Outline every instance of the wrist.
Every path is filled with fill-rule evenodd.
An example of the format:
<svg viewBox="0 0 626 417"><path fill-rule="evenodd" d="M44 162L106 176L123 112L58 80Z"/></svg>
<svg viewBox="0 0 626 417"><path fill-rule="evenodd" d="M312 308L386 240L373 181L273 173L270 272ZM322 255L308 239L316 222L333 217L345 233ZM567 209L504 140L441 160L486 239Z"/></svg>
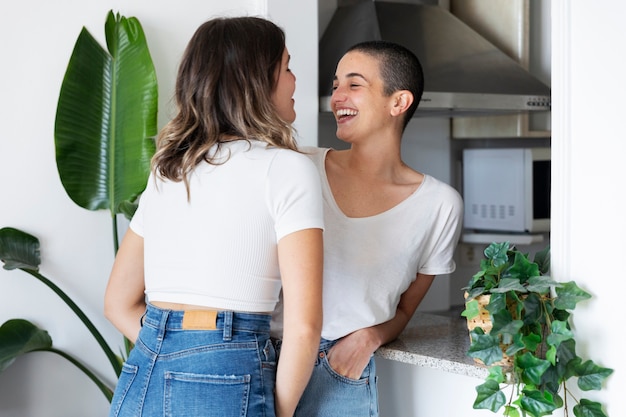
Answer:
<svg viewBox="0 0 626 417"><path fill-rule="evenodd" d="M376 351L384 342L381 336L375 327L370 327L359 330L362 345L367 349L371 351L372 353Z"/></svg>

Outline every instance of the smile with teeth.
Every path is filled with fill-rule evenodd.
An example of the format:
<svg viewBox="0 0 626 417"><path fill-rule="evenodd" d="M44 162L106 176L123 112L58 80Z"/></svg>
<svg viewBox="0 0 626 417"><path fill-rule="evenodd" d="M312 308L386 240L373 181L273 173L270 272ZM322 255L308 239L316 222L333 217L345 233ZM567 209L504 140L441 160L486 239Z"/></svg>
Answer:
<svg viewBox="0 0 626 417"><path fill-rule="evenodd" d="M340 109L336 111L336 115L339 119L340 118L348 116L356 116L358 113L358 111L351 109Z"/></svg>

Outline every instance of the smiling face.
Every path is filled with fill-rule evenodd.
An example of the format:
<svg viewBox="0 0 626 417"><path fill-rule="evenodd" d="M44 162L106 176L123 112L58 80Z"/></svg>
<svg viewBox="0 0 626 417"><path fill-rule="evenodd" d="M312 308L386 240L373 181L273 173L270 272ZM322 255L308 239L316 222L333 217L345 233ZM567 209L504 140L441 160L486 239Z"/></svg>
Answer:
<svg viewBox="0 0 626 417"><path fill-rule="evenodd" d="M295 121L296 115L294 106L295 102L293 95L295 91L295 87L296 77L291 71L289 67L290 56L286 47L285 48L280 66L277 71L277 82L274 90L272 94L272 101L276 108L280 117L289 123L293 123Z"/></svg>
<svg viewBox="0 0 626 417"><path fill-rule="evenodd" d="M333 93L331 99L331 106L337 122L337 137L351 143L369 135L374 135L387 129L392 120L391 111L393 96L385 96L383 81L380 74L378 61L372 56L357 51L353 51L346 54L339 62L333 83Z"/></svg>

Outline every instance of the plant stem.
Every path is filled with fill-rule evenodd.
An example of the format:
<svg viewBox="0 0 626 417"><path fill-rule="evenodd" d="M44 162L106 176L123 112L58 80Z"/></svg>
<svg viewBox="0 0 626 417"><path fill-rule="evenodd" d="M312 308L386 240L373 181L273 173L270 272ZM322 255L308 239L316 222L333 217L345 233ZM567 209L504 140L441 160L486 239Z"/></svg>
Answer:
<svg viewBox="0 0 626 417"><path fill-rule="evenodd" d="M104 338L95 326L83 312L61 289L48 279L34 270L24 269L22 270L30 274L39 280L55 292L71 309L80 319L94 337L108 358L117 376L119 376L121 372L122 366L118 358L108 345Z"/></svg>
<svg viewBox="0 0 626 417"><path fill-rule="evenodd" d="M118 231L117 216L116 214L112 214L112 221L114 252L115 256L117 254L119 247L119 240Z"/></svg>
<svg viewBox="0 0 626 417"><path fill-rule="evenodd" d="M113 396L113 390L109 387L99 378L91 371L87 368L80 362L72 356L58 349L51 348L49 349L43 349L40 351L47 351L58 354L73 364L86 374L98 387L105 396L110 404Z"/></svg>
<svg viewBox="0 0 626 417"><path fill-rule="evenodd" d="M565 379L562 383L563 388L564 392L563 391L564 410L564 416L567 417L569 416L568 408L567 403L568 391L566 386L566 382Z"/></svg>

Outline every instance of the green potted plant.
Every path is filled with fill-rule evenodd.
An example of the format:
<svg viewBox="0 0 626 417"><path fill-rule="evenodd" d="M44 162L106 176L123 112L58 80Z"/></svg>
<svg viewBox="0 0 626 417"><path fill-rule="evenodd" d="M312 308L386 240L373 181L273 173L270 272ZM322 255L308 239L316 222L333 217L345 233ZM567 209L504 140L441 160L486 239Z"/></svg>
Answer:
<svg viewBox="0 0 626 417"><path fill-rule="evenodd" d="M105 22L106 50L100 46L86 28L82 29L77 40L65 74L58 102L54 134L57 166L61 181L69 197L79 206L89 210L109 209L112 217L114 253L118 249L117 215L121 213L130 218L136 207L135 199L144 189L149 173L150 160L155 150L154 136L157 130L158 89L155 70L142 27L137 18L126 18L110 11ZM13 228L0 228L0 259L7 270L19 269L36 278L56 293L82 321L100 345L117 375L121 372L123 358L115 354L89 319L61 288L39 272L40 258L39 240L34 236ZM0 326L0 373L19 356L32 351L48 351L59 354L75 365L97 384L110 402L113 390L84 364L65 352L54 348L49 333L24 319L11 319ZM124 338L128 352L130 343Z"/></svg>
<svg viewBox="0 0 626 417"><path fill-rule="evenodd" d="M565 416L569 413L570 399L576 401L572 411L576 417L607 417L600 403L583 398L577 399L568 383L576 380L580 391L600 390L604 381L614 370L600 366L589 360L584 361L576 352L576 338L570 324L571 315L577 303L592 297L573 282L555 282L549 277L550 259L549 247L537 253L533 260L507 242L490 244L484 251L485 259L481 260L480 270L471 278L465 290L466 307L462 314L467 319L470 332L470 344L468 355L488 367L489 372L484 382L476 387L477 394L473 409L489 409L496 414L504 406L504 415L513 417L526 416L538 417L552 414L557 409L564 408ZM507 397L503 391L508 387L512 393Z"/></svg>

